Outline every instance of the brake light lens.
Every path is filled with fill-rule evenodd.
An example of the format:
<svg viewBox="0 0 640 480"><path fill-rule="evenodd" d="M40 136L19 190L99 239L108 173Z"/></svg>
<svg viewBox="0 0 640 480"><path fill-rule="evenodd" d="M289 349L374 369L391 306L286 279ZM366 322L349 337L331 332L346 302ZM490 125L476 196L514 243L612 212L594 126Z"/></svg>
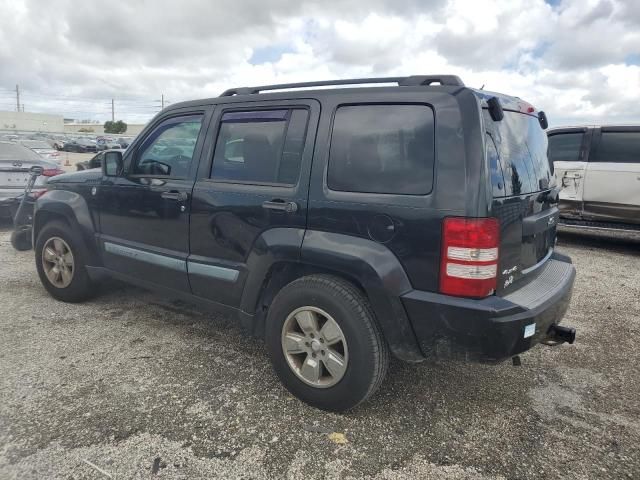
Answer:
<svg viewBox="0 0 640 480"><path fill-rule="evenodd" d="M499 254L499 221L495 218L478 218L451 217L443 219L442 248L440 276L440 291L445 294L459 296L479 298L488 296L495 291L497 283L497 269Z"/></svg>
<svg viewBox="0 0 640 480"><path fill-rule="evenodd" d="M52 177L61 174L65 173L64 170L57 168L54 168L50 169L44 169L42 173L42 176L48 177Z"/></svg>

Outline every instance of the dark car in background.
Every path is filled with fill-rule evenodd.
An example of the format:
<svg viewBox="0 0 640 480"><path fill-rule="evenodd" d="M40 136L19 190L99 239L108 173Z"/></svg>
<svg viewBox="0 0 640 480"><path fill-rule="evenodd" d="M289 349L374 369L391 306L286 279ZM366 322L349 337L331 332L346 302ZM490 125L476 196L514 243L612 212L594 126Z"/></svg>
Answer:
<svg viewBox="0 0 640 480"><path fill-rule="evenodd" d="M81 161L76 163L76 167L77 171L101 168L105 155L113 151L120 152L121 154L122 150L120 149L112 149L108 150L102 151L90 159L85 161Z"/></svg>
<svg viewBox="0 0 640 480"><path fill-rule="evenodd" d="M30 175L30 168L34 166L40 166L44 169L42 176L38 177L31 195L31 200L34 200L44 193L48 178L63 173L58 164L44 159L32 150L16 143L0 141L0 219L12 219L23 196L25 187Z"/></svg>
<svg viewBox="0 0 640 480"><path fill-rule="evenodd" d="M86 153L97 152L97 144L87 139L70 139L62 148L63 151L79 153Z"/></svg>

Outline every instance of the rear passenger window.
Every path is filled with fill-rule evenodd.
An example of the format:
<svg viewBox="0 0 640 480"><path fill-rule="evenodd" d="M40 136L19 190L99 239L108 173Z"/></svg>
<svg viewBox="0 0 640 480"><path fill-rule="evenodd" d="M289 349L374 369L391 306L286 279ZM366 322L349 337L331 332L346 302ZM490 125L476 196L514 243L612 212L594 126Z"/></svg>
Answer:
<svg viewBox="0 0 640 480"><path fill-rule="evenodd" d="M626 163L640 163L640 132L621 132L603 131L599 142L589 158L589 162Z"/></svg>
<svg viewBox="0 0 640 480"><path fill-rule="evenodd" d="M561 134L556 134L549 137L549 141L548 154L550 161L580 161L580 151L584 135L583 133L565 133Z"/></svg>
<svg viewBox="0 0 640 480"><path fill-rule="evenodd" d="M243 111L223 113L215 149L211 177L217 180L245 183L295 185L298 180L307 127L308 111L303 109L282 109L278 110Z"/></svg>
<svg viewBox="0 0 640 480"><path fill-rule="evenodd" d="M327 179L329 188L333 190L354 192L392 194L424 195L431 191L433 182L434 150L434 117L432 109L423 105L370 105L342 106L336 110L331 141Z"/></svg>

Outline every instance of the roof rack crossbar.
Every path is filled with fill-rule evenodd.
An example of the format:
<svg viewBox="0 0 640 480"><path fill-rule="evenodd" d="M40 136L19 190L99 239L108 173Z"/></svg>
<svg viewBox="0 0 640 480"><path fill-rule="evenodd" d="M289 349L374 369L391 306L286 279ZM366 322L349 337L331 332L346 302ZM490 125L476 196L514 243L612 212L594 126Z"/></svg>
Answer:
<svg viewBox="0 0 640 480"><path fill-rule="evenodd" d="M229 89L223 92L220 96L225 96L257 94L263 91L278 90L327 86L370 84L375 84L394 83L400 86L409 86L430 85L434 83L451 86L465 86L460 78L454 75L417 75L419 76L365 78L336 80L318 81L269 85L249 87L241 87Z"/></svg>

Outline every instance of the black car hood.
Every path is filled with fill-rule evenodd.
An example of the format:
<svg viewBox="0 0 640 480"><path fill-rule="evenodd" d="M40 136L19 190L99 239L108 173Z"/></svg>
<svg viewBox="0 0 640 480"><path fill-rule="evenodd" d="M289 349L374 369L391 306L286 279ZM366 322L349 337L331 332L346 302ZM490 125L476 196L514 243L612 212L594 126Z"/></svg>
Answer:
<svg viewBox="0 0 640 480"><path fill-rule="evenodd" d="M63 184L75 183L73 184L90 182L92 183L101 179L102 177L102 171L99 167L95 169L91 169L67 173L48 178L48 185Z"/></svg>

